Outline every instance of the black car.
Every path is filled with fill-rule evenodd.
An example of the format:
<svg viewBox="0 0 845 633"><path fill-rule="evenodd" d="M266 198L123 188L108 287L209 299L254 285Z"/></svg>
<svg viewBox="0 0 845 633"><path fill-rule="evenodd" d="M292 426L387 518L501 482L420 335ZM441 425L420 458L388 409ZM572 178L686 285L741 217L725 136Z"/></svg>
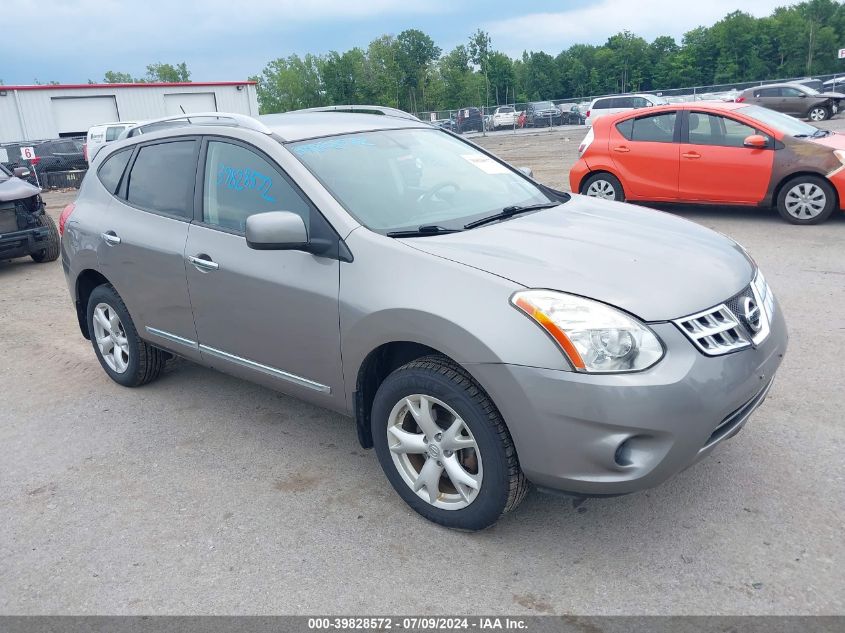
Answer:
<svg viewBox="0 0 845 633"><path fill-rule="evenodd" d="M36 156L35 167L39 174L48 172L59 171L82 170L87 169L87 162L84 156L83 143L75 139L59 139L42 142L34 147Z"/></svg>
<svg viewBox="0 0 845 633"><path fill-rule="evenodd" d="M569 109L562 112L562 123L569 125L584 125L586 118L584 114L580 110L577 105L572 105Z"/></svg>
<svg viewBox="0 0 845 633"><path fill-rule="evenodd" d="M482 113L480 109L475 107L466 107L460 109L456 116L456 132L461 133L469 131L475 131L482 132L484 129L484 123Z"/></svg>
<svg viewBox="0 0 845 633"><path fill-rule="evenodd" d="M540 127L545 126L560 125L562 121L562 116L561 112L555 104L550 101L543 101L539 102L532 102L527 105L526 112L526 127Z"/></svg>
<svg viewBox="0 0 845 633"><path fill-rule="evenodd" d="M37 263L55 261L59 257L60 239L55 223L47 213L39 189L24 180L29 174L29 170L23 166L11 171L0 165L0 260L29 256Z"/></svg>

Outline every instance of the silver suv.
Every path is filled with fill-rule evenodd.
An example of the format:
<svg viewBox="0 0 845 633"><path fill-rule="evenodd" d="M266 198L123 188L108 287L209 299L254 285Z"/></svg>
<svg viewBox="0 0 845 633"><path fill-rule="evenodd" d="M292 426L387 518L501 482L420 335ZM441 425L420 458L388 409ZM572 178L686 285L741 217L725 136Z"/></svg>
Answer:
<svg viewBox="0 0 845 633"><path fill-rule="evenodd" d="M763 400L785 352L787 336L783 315L760 270L741 247L721 234L661 212L554 191L460 137L407 116L305 111L252 119L233 115L187 118L108 145L96 156L75 202L62 213L62 260L81 328L110 379L133 388L159 377L166 358L176 355L274 388L353 417L362 447L372 447L396 492L423 517L447 526L470 530L485 528L519 504L532 484L580 495L615 495L657 485L710 452L719 442L736 434Z"/></svg>

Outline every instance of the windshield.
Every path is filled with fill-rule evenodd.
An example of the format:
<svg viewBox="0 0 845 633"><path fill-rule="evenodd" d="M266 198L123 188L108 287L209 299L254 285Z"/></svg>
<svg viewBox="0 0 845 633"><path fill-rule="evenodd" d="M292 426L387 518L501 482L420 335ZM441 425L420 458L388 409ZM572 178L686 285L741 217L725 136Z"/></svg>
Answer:
<svg viewBox="0 0 845 633"><path fill-rule="evenodd" d="M522 175L464 142L441 130L412 128L350 134L291 143L286 145L355 219L372 230L383 232L410 230L427 225L437 225L447 229L459 229L469 222L513 206L522 206L558 202Z"/></svg>
<svg viewBox="0 0 845 633"><path fill-rule="evenodd" d="M790 116L769 109L754 105L749 105L737 109L742 114L748 116L776 130L792 136L812 136L817 133L819 129Z"/></svg>
<svg viewBox="0 0 845 633"><path fill-rule="evenodd" d="M814 95L820 94L821 93L817 90L809 86L802 86L803 91L807 93L807 94Z"/></svg>

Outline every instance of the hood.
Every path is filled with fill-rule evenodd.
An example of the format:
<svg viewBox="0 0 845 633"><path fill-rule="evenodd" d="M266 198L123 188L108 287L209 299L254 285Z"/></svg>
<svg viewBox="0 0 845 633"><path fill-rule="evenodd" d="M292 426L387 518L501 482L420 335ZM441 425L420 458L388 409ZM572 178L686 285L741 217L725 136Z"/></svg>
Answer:
<svg viewBox="0 0 845 633"><path fill-rule="evenodd" d="M619 203L573 195L571 200L557 207L459 233L402 240L408 245L422 251L492 273L527 287L553 289L588 297L619 307L646 321L662 321L689 315L721 303L737 294L749 284L753 275L753 264L737 244L723 235L666 213Z"/></svg>
<svg viewBox="0 0 845 633"><path fill-rule="evenodd" d="M837 92L828 91L824 92L821 92L817 95L812 95L818 97L825 97L835 99L845 99L845 94Z"/></svg>
<svg viewBox="0 0 845 633"><path fill-rule="evenodd" d="M845 149L845 135L835 132L834 132L824 137L800 139L835 149Z"/></svg>
<svg viewBox="0 0 845 633"><path fill-rule="evenodd" d="M0 202L5 202L29 198L40 193L42 189L16 177L11 177L4 181L0 181Z"/></svg>

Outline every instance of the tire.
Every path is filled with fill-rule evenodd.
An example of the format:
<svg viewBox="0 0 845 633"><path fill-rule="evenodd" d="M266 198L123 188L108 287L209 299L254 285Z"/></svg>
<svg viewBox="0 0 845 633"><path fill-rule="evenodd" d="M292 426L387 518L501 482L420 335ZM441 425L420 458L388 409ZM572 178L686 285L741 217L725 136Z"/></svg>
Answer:
<svg viewBox="0 0 845 633"><path fill-rule="evenodd" d="M375 451L386 476L396 491L409 506L426 519L450 528L471 531L485 529L519 505L528 492L529 485L520 468L513 442L504 421L492 401L464 369L442 356L428 356L408 363L391 373L378 388L374 401L371 420ZM412 487L428 463L432 465L437 491L431 491L421 483L417 491ZM423 408L420 398L425 398L436 415L428 416L428 423L418 424L407 403L411 402L419 413ZM458 421L457 415L463 423L458 439L462 444L450 444L449 431ZM451 475L457 471L459 481L467 475L478 485L477 489L456 484ZM395 450L405 442L392 433L396 430L412 441L408 445L416 448L405 453ZM434 438L429 438L421 429L434 424ZM448 447L465 446L451 452Z"/></svg>
<svg viewBox="0 0 845 633"><path fill-rule="evenodd" d="M792 224L805 225L817 224L823 222L829 218L837 206L837 199L835 190L827 180L821 177L810 175L800 175L788 181L780 188L776 202L778 212L783 219Z"/></svg>
<svg viewBox="0 0 845 633"><path fill-rule="evenodd" d="M605 172L601 172L592 175L585 180L581 188L581 194L602 199L621 201L625 200L624 190L620 181L612 174Z"/></svg>
<svg viewBox="0 0 845 633"><path fill-rule="evenodd" d="M88 328L93 348L101 365L110 378L119 384L128 387L138 387L155 380L161 373L168 355L140 339L135 326L122 299L111 285L105 284L95 288L90 295L86 312ZM105 349L110 342L113 349L122 347L117 344L121 339L125 340L123 352L112 353L104 352L98 342L98 335L101 331L94 322L96 309L103 305L109 310L104 313L108 317L117 317L117 324L109 318L111 329L118 335L105 343ZM115 360L119 356L125 367Z"/></svg>
<svg viewBox="0 0 845 633"><path fill-rule="evenodd" d="M42 263L54 261L59 257L60 249L60 237L54 221L46 212L37 217L38 226L47 227L49 232L49 236L46 247L30 255L33 260L38 263Z"/></svg>
<svg viewBox="0 0 845 633"><path fill-rule="evenodd" d="M823 106L816 106L811 109L808 113L808 119L814 122L818 122L826 120L830 118L831 114L829 109Z"/></svg>

